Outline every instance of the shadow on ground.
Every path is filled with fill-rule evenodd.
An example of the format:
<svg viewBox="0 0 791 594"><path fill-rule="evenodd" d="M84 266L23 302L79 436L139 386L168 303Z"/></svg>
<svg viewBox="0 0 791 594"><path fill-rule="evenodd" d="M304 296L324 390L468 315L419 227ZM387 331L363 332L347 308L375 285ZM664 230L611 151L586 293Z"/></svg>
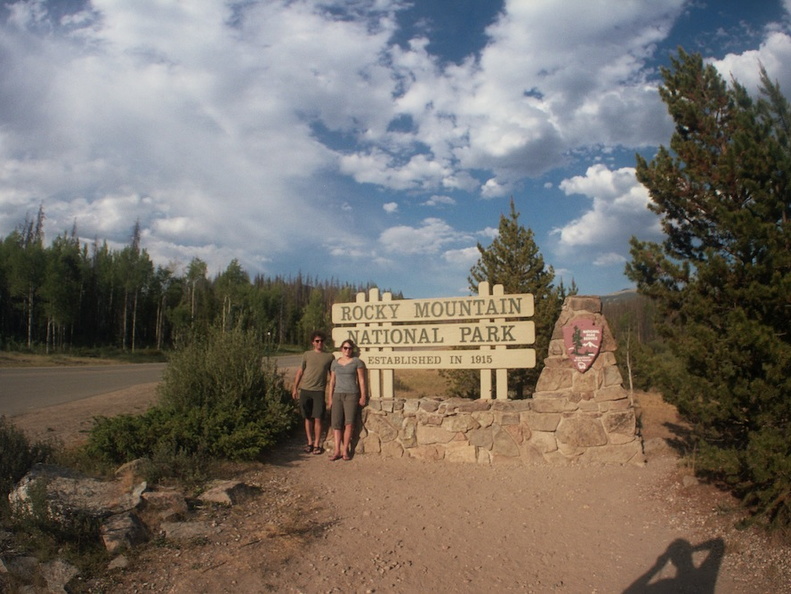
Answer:
<svg viewBox="0 0 791 594"><path fill-rule="evenodd" d="M676 594L680 593L701 594L714 594L720 567L724 554L725 544L722 538L715 538L694 546L684 539L678 539L672 542L658 558L652 567L625 590L623 594Z"/></svg>

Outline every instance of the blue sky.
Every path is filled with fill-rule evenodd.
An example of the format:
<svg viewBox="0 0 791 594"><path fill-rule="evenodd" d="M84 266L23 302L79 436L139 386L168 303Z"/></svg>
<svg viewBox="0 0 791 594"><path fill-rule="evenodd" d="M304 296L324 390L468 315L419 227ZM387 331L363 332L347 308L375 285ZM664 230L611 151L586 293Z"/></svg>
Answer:
<svg viewBox="0 0 791 594"><path fill-rule="evenodd" d="M467 276L478 255L476 244L488 245L513 196L523 226L531 228L545 260L567 285L573 279L583 294L605 294L630 287L623 274L630 236L658 240L658 221L646 208L649 198L634 177L635 152L650 157L659 144L667 144L673 127L657 94L659 71L678 46L700 53L723 73L755 89L760 62L791 98L791 0L415 0L246 0L242 2L155 0L30 0L0 4L0 236L5 236L44 205L48 241L74 226L85 241L106 240L115 248L128 244L135 221L141 221L142 243L155 262L181 272L194 256L206 261L213 276L236 258L250 274L297 275L377 285L414 298L468 295Z"/></svg>

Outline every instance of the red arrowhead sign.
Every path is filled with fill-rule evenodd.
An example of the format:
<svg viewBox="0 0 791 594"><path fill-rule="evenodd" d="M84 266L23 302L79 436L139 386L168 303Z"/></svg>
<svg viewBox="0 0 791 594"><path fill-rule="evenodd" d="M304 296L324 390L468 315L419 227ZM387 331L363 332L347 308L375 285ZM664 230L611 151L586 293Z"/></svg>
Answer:
<svg viewBox="0 0 791 594"><path fill-rule="evenodd" d="M581 318L571 322L563 327L564 346L567 354L572 361L576 369L582 373L588 370L595 360L599 352L602 339L602 328L595 325L591 319Z"/></svg>

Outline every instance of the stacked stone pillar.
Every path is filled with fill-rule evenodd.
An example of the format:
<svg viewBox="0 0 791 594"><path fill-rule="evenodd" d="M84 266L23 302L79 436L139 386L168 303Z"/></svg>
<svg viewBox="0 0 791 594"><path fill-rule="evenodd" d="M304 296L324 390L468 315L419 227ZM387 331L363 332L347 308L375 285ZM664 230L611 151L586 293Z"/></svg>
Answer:
<svg viewBox="0 0 791 594"><path fill-rule="evenodd" d="M558 424L554 432L558 451L564 459L576 459L587 461L643 463L642 444L637 434L634 404L631 396L625 389L615 356L616 342L602 313L601 300L597 297L571 296L566 299L552 335L548 354L533 397L535 406L542 408L546 406L560 410ZM563 329L579 320L589 321L603 330L599 354L585 372L578 371L568 353L568 346L564 340Z"/></svg>

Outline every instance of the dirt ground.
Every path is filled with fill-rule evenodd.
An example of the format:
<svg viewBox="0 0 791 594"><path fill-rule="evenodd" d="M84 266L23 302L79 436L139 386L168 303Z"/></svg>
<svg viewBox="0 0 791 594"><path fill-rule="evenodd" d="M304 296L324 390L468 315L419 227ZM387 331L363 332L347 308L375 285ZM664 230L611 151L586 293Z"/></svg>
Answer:
<svg viewBox="0 0 791 594"><path fill-rule="evenodd" d="M791 548L774 543L754 529L736 530L739 513L731 497L696 481L667 444L674 439L678 422L674 411L656 395L644 394L638 396L648 460L645 466L484 466L359 455L348 461L329 462L327 454L316 456L302 452L304 440L299 434L270 454L264 463L228 472L259 489L257 495L231 508L197 508L194 520L208 522L212 535L176 544L159 540L128 555L128 567L111 570L106 577L81 585L84 592L242 593L507 592L629 593L650 592L740 593L791 592ZM71 444L82 440L93 416L142 411L156 400L153 384L31 413L12 419L33 438L55 437Z"/></svg>

